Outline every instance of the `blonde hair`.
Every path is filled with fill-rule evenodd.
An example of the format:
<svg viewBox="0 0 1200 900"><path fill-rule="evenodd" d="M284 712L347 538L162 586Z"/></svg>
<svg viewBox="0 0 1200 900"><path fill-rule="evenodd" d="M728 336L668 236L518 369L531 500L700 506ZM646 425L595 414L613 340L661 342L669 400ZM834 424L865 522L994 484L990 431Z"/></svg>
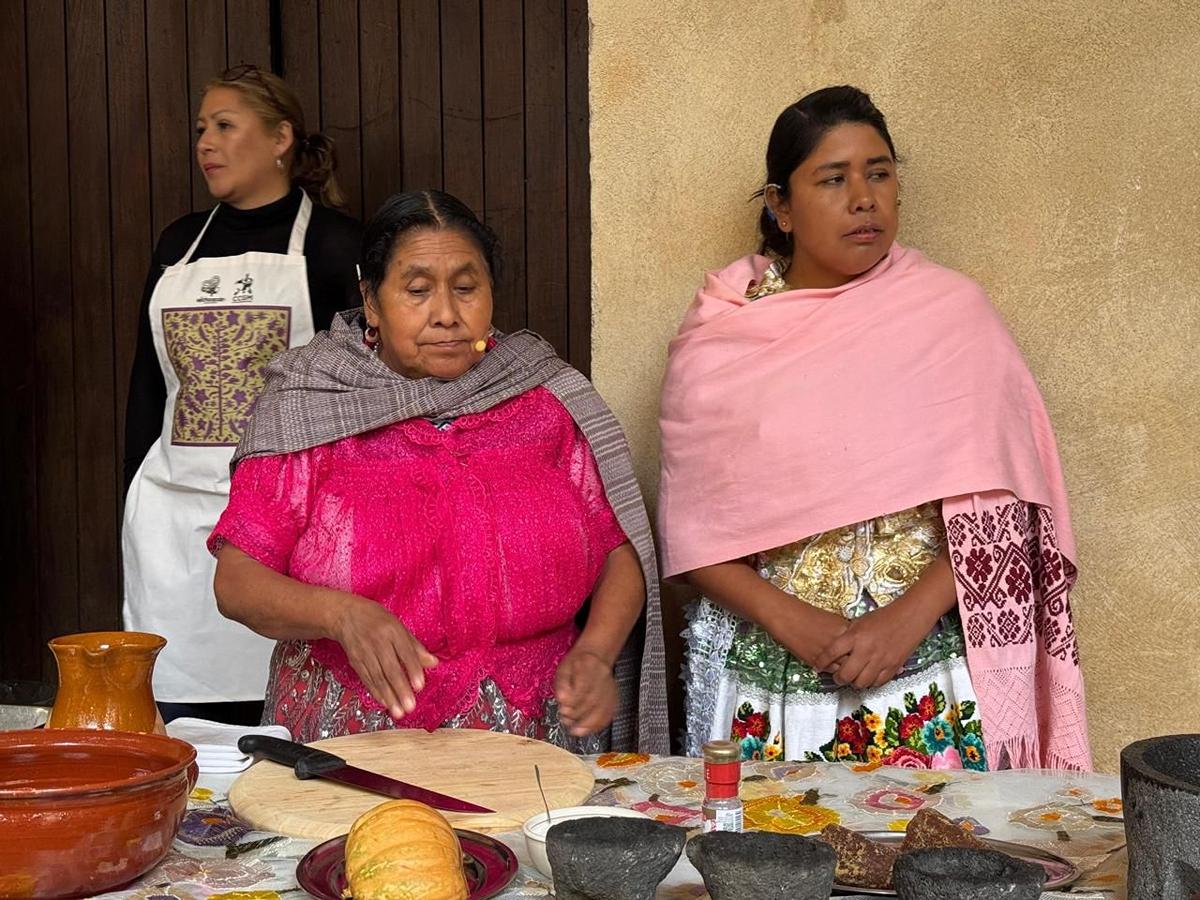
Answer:
<svg viewBox="0 0 1200 900"><path fill-rule="evenodd" d="M303 110L298 99L284 80L270 72L249 64L228 69L204 85L204 93L216 88L229 88L239 91L245 104L254 111L268 130L272 131L285 121L291 124L293 132L293 144L284 158L291 184L300 186L315 200L326 206L341 209L346 207L346 198L334 176L337 162L334 140L319 132L308 134L305 128Z"/></svg>

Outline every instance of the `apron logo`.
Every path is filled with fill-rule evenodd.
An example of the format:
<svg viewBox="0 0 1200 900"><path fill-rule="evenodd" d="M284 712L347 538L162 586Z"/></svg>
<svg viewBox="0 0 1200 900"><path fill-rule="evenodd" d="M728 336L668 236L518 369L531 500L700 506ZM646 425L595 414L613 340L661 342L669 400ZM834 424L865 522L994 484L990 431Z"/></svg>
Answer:
<svg viewBox="0 0 1200 900"><path fill-rule="evenodd" d="M209 303L222 302L224 298L215 296L219 289L221 279L219 275L215 275L210 278L203 280L200 286L201 291L208 296L196 299L200 303Z"/></svg>
<svg viewBox="0 0 1200 900"><path fill-rule="evenodd" d="M232 297L232 302L249 302L253 301L253 296L252 287L254 279L248 272L244 277L235 282L237 288Z"/></svg>

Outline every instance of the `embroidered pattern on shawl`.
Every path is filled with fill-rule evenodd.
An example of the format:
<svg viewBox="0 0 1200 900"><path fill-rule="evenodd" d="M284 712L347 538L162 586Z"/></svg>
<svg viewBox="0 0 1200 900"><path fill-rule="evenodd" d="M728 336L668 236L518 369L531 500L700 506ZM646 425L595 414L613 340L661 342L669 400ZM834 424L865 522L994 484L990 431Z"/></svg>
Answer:
<svg viewBox="0 0 1200 900"><path fill-rule="evenodd" d="M988 755L995 763L1014 767L1091 768L1077 645L1068 596L1078 570L1059 550L1052 511L1040 505L1025 503L1002 491L949 499L942 504L973 683L978 694L989 701L981 706Z"/></svg>
<svg viewBox="0 0 1200 900"><path fill-rule="evenodd" d="M362 344L362 310L340 312L327 332L320 332L309 343L279 355L267 366L265 388L231 464L231 470L245 457L296 452L411 418L451 418L484 411L537 386L544 386L562 403L592 448L610 506L638 555L647 589L642 626L634 631L615 664L619 708L611 732L613 749L669 753L664 657L657 562L646 510L633 470L631 457L621 425L587 379L557 356L552 346L531 331L495 335L497 343L472 369L450 382L434 378L408 379L392 371Z"/></svg>

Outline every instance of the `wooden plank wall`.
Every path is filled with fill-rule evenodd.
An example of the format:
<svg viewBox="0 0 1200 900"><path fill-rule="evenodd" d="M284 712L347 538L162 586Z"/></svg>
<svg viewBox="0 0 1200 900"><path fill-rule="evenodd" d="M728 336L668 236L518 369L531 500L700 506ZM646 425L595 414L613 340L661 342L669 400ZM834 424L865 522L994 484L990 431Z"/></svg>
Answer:
<svg viewBox="0 0 1200 900"><path fill-rule="evenodd" d="M0 359L0 563L0 615L0 679L56 679L44 642L56 634L120 627L120 531L123 416L142 286L154 239L172 219L212 204L192 157L192 123L204 82L225 67L248 61L279 72L296 89L311 128L320 128L337 141L340 179L354 216L368 215L394 191L435 187L450 191L480 213L500 235L503 264L497 292L496 325L505 330L532 327L586 373L590 364L590 238L586 0L7 0L0 4L0 109L9 128L0 148L0 304L8 343Z"/></svg>

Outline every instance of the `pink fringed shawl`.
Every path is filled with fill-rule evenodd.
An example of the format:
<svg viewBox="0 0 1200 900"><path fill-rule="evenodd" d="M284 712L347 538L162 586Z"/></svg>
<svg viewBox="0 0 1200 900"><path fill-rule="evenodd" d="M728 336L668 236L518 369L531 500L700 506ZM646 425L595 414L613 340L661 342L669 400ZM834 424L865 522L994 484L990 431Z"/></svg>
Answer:
<svg viewBox="0 0 1200 900"><path fill-rule="evenodd" d="M1074 542L1056 444L1040 393L1013 340L979 285L958 273L935 264L916 251L895 244L883 261L863 276L837 288L781 292L750 303L744 293L770 263L765 257L746 257L707 277L669 350L661 408L662 472L658 512L664 572L669 576L774 548L820 532L942 499L968 650L968 663L980 704L990 759L1013 766L1090 768L1082 683L1068 597L1076 575Z"/></svg>

